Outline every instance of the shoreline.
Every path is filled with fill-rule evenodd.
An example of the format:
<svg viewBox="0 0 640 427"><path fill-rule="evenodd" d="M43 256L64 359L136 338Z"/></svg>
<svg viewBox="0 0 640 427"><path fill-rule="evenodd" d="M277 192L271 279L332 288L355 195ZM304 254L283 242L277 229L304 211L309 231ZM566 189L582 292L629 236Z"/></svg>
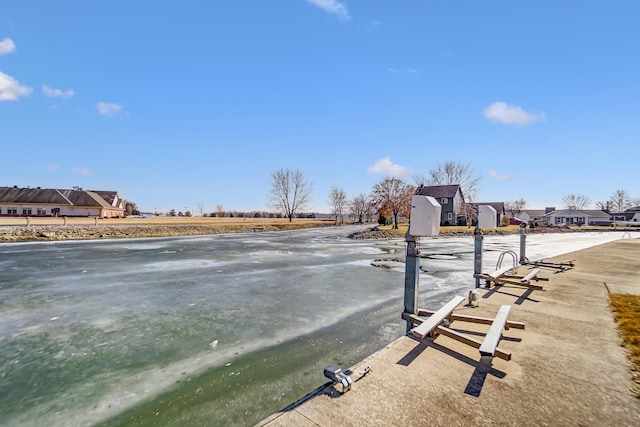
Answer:
<svg viewBox="0 0 640 427"><path fill-rule="evenodd" d="M260 222L248 221L244 223L189 223L185 224L165 223L129 224L99 224L93 225L83 224L57 225L0 225L0 243L50 241L88 240L111 239L175 237L234 233L254 233L314 228L355 226L359 225L366 226L367 224L351 224L335 225L333 221ZM628 228L595 228L589 227L571 228L549 227L541 228L527 229L527 234L554 233L593 232L627 232L635 230ZM401 234L379 229L378 224L370 224L370 229L350 234L349 238L358 240L369 239L390 239L405 238ZM483 229L482 234L486 236L519 234L519 229L498 227L491 229ZM472 236L475 228L448 230L444 226L440 230L440 236Z"/></svg>
<svg viewBox="0 0 640 427"><path fill-rule="evenodd" d="M235 233L253 233L299 229L318 228L333 226L333 224L321 224L293 223L296 225L280 224L272 224L239 225L231 224L209 225L187 224L159 224L137 225L126 224L108 225L47 225L13 226L0 226L0 243L50 241L87 240L112 239L143 238L174 237Z"/></svg>

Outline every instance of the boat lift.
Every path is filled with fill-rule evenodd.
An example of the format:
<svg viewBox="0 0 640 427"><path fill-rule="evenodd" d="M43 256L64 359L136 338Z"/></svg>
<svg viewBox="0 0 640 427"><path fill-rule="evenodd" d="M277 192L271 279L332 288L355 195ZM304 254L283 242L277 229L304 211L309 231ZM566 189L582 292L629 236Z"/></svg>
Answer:
<svg viewBox="0 0 640 427"><path fill-rule="evenodd" d="M558 262L550 262L542 260L537 260L533 261L529 260L526 256L526 234L525 223L522 223L520 230L520 265L529 265L535 267L541 267L545 268L556 269L560 271L564 271L570 269L574 267L574 259L571 259Z"/></svg>
<svg viewBox="0 0 640 427"><path fill-rule="evenodd" d="M487 318L474 316L454 314L453 312L458 305L466 299L462 296L455 296L437 311L418 310L418 297L420 262L419 238L423 236L436 236L439 232L441 206L433 197L414 195L412 199L410 221L410 226L406 235L407 250L406 257L404 308L402 317L406 322L407 334L420 339L434 339L439 335L443 335L470 346L479 349L481 358L486 357L490 358L497 357L507 360L511 359L511 354L499 348L498 344L502 336L502 331L510 327L524 329L524 324L507 320L511 306L502 305L495 318ZM480 341L449 328L451 321L462 321L490 325L484 340ZM493 222L495 226L495 209Z"/></svg>
<svg viewBox="0 0 640 427"><path fill-rule="evenodd" d="M535 290L543 290L542 286L530 282L548 281L548 278L538 277L540 269L535 268L523 275L518 273L518 265L523 265L524 247L522 236L526 236L523 232L525 228L521 227L521 248L520 262L518 263L518 256L514 251L504 251L499 256L495 271L488 273L483 273L483 239L481 228L494 228L496 221L495 210L490 206L480 205L478 208L478 219L474 235L474 277L476 281L476 288L479 288L481 280L484 280L487 287L493 285L497 286L506 285L513 285L526 287ZM504 267L502 265L507 254L512 260L512 265Z"/></svg>

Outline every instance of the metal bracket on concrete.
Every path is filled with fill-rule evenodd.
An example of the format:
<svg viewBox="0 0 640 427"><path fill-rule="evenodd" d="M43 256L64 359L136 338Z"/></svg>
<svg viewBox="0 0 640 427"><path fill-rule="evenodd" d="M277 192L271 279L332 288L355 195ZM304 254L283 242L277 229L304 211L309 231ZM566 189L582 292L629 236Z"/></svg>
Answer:
<svg viewBox="0 0 640 427"><path fill-rule="evenodd" d="M324 376L331 380L335 383L342 383L342 394L350 390L353 382L351 378L347 374L343 373L341 369L335 366L328 366L324 368Z"/></svg>
<svg viewBox="0 0 640 427"><path fill-rule="evenodd" d="M532 261L528 260L526 256L526 231L523 226L520 230L520 265L530 265L530 266L556 269L562 271L570 269L574 267L573 259L562 261L557 263L544 261L545 260Z"/></svg>

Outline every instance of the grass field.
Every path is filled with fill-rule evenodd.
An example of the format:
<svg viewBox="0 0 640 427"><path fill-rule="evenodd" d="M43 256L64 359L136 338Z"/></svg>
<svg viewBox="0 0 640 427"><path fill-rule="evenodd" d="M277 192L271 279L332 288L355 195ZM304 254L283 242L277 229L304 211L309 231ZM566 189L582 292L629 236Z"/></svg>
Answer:
<svg viewBox="0 0 640 427"><path fill-rule="evenodd" d="M632 365L632 371L634 379L636 383L636 396L640 399L640 296L628 294L610 294L610 300L613 313L618 326L619 333L623 341Z"/></svg>

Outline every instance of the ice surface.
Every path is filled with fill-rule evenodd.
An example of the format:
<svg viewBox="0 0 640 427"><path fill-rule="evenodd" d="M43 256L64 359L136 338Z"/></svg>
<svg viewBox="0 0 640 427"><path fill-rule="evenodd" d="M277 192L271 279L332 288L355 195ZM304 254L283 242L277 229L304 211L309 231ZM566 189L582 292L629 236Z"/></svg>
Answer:
<svg viewBox="0 0 640 427"><path fill-rule="evenodd" d="M355 228L343 228L261 233L259 239L253 234L225 235L119 241L1 244L0 253L0 408L12 408L3 414L3 425L84 425L97 422L144 399L171 386L183 376L182 372L196 373L211 366L222 366L229 358L301 336L344 321L355 314L403 297L404 267L385 269L370 266L374 258L404 259L404 239L389 241L357 241L346 238ZM435 308L455 294L462 294L473 287L473 237L440 237L421 239L420 306ZM620 238L619 233L564 233L527 236L527 258L539 259L577 250ZM492 270L502 250L519 251L519 235L484 237L484 270Z"/></svg>

